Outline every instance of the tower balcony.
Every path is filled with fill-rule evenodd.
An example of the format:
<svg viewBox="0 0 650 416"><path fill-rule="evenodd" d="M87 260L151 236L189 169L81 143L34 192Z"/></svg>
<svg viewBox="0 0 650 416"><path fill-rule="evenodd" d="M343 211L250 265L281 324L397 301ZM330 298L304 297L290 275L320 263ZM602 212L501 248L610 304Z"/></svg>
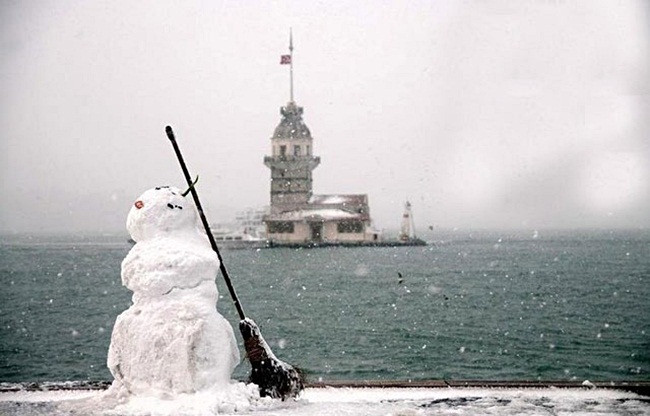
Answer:
<svg viewBox="0 0 650 416"><path fill-rule="evenodd" d="M282 156L264 156L264 164L269 168L273 167L283 169L294 169L306 165L311 170L317 167L320 163L320 157L308 156L295 156L286 155Z"/></svg>

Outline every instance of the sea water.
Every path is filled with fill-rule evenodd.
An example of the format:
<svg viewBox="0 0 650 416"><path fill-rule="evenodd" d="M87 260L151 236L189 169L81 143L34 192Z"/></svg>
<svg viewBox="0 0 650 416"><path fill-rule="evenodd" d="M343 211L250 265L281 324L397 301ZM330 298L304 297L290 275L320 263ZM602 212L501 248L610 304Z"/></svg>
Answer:
<svg viewBox="0 0 650 416"><path fill-rule="evenodd" d="M457 231L428 235L429 247L276 249L222 251L225 262L247 315L256 320L277 357L303 369L310 380L533 379L576 380L649 380L650 352L650 231L461 232ZM111 380L105 361L115 316L129 307L131 293L120 284L120 263L131 247L124 236L2 236L0 246L0 382L84 380ZM220 293L219 310L236 327L238 319L221 276L216 276ZM235 371L236 378L245 379L249 368L245 362Z"/></svg>

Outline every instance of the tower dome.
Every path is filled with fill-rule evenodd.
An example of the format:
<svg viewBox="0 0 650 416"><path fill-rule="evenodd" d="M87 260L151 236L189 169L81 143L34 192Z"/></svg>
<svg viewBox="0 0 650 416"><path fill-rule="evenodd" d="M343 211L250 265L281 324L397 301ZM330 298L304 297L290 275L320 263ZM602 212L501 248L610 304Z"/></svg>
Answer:
<svg viewBox="0 0 650 416"><path fill-rule="evenodd" d="M295 102L291 101L286 106L281 107L280 111L282 118L279 124L276 128L273 135L272 139L311 139L311 135L310 131L302 119L303 107L297 106Z"/></svg>

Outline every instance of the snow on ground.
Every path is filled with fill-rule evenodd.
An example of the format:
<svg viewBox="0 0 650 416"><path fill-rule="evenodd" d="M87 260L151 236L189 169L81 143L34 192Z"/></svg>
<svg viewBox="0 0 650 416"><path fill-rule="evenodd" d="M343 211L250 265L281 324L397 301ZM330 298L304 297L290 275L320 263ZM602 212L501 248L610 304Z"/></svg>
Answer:
<svg viewBox="0 0 650 416"><path fill-rule="evenodd" d="M525 389L389 388L308 388L297 401L284 402L268 399L261 400L244 409L220 409L207 413L200 405L202 397L180 397L173 400L153 399L107 411L92 410L75 404L86 403L104 392L86 391L23 392L0 393L0 414L21 416L44 415L60 416L67 415L86 415L90 416L111 415L174 415L249 414L258 416L283 415L295 416L312 415L388 415L401 416L414 415L636 415L650 415L650 398L627 392L601 389Z"/></svg>

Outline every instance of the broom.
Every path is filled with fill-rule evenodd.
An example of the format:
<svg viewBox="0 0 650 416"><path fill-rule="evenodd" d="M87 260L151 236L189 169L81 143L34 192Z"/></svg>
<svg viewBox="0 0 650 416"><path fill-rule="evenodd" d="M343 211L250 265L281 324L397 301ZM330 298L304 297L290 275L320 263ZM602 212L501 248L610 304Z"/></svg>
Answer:
<svg viewBox="0 0 650 416"><path fill-rule="evenodd" d="M297 396L304 387L302 374L291 365L280 360L275 356L262 336L258 326L252 319L247 318L235 291L221 255L213 236L199 200L198 195L192 180L177 143L171 126L166 126L166 134L171 142L191 192L202 223L212 248L217 255L220 262L220 269L238 313L240 319L239 328L243 338L246 352L252 367L252 371L248 381L258 384L261 396L285 399Z"/></svg>

